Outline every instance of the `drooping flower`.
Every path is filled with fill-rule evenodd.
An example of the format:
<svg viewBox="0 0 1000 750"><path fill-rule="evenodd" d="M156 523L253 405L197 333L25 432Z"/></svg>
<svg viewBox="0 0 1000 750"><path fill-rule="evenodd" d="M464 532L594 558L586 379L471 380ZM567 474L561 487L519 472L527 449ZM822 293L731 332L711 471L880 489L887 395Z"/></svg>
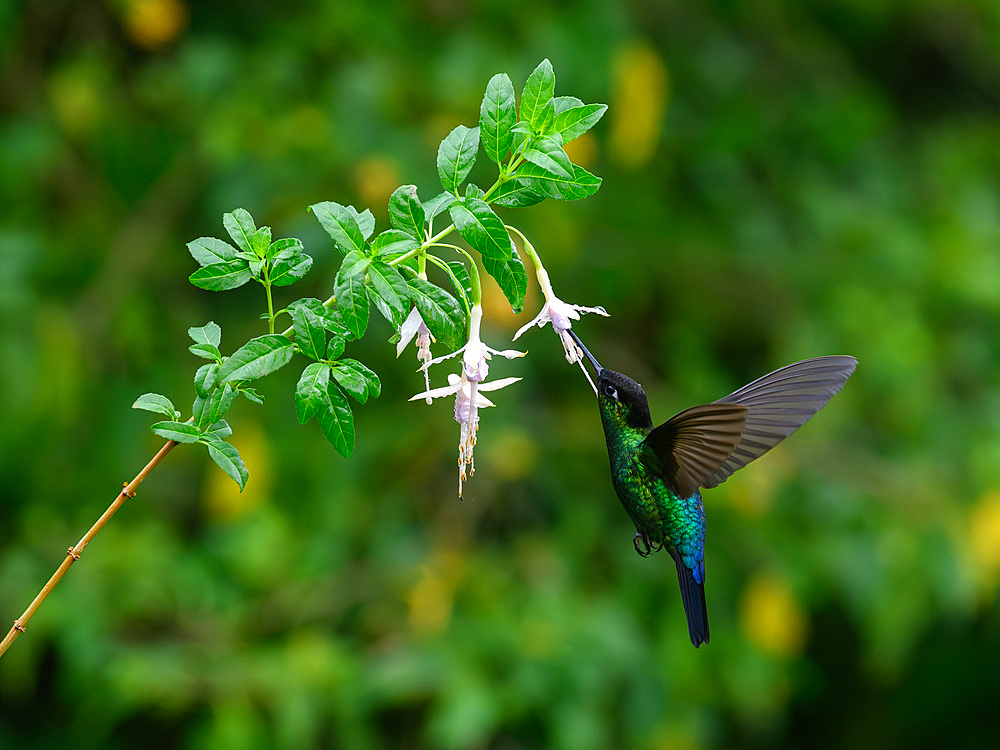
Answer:
<svg viewBox="0 0 1000 750"><path fill-rule="evenodd" d="M495 405L481 393L498 390L520 380L518 376L505 378L491 382L485 382L489 371L488 360L495 354L509 359L524 356L524 353L512 350L500 351L488 347L481 341L479 333L482 312L479 305L474 305L470 315L470 338L463 347L450 354L426 362L422 369L427 370L429 366L463 353L461 374L448 374L449 386L429 390L411 397L411 401L423 398L430 404L435 398L455 395L454 419L460 424L459 456L458 460L459 476L459 497L462 498L463 482L474 474L474 453L479 425L479 409Z"/></svg>
<svg viewBox="0 0 1000 750"><path fill-rule="evenodd" d="M427 366L432 360L430 345L434 339L415 306L414 306L400 328L399 334L400 338L397 344L397 358L401 355L406 346L416 337L417 358L421 363L421 369L423 370L426 390L430 391L429 376ZM427 397L427 403L431 404L431 399Z"/></svg>
<svg viewBox="0 0 1000 750"><path fill-rule="evenodd" d="M546 323L551 322L553 329L557 334L563 346L566 358L569 363L578 363L596 393L596 388L583 363L583 354L568 332L572 325L571 321L581 319L581 313L593 313L607 317L609 316L603 307L587 307L566 303L556 296L552 288L545 268L538 267L536 273L545 301L541 310L535 318L523 326L515 334L512 340L516 340L532 326L543 327Z"/></svg>

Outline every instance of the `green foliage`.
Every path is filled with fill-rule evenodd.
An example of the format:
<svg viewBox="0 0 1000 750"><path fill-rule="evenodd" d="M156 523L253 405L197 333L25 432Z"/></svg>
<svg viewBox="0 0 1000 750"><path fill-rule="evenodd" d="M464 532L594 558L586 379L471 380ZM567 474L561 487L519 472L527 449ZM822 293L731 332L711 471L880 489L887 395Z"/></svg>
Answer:
<svg viewBox="0 0 1000 750"><path fill-rule="evenodd" d="M397 330L414 306L436 342L453 350L462 347L470 310L481 303L481 289L474 260L463 249L454 248L471 263L442 259L434 252L454 247L439 242L454 229L478 255L486 272L494 279L516 313L523 309L528 277L505 225L489 205L527 206L548 197L559 199L584 197L595 192L601 181L571 162L561 145L585 133L605 113L605 105L586 105L574 97L555 98L555 74L548 60L542 61L523 86L519 121L512 82L506 74L496 74L488 83L480 107L480 126L454 128L439 145L436 164L444 192L421 204L416 184L402 185L392 192L387 205L391 228L375 236L374 214L332 201L318 202L308 207L343 255L330 299L299 298L275 313L271 288L289 286L307 274L314 261L298 238L273 239L270 226L258 227L249 212L241 207L223 215L223 225L233 244L207 236L187 243L192 258L202 266L188 277L193 285L213 292L234 289L254 280L265 289L268 333L251 339L226 357L221 352L221 329L215 322L189 330L191 353L212 363L200 367L194 377L195 395L190 422L178 422L180 415L166 399L149 393L134 405L172 418L153 426L155 434L180 442L203 442L215 462L243 488L249 475L236 450L215 431L238 394L258 404L264 398L245 383L270 375L289 363L297 352L312 361L303 369L294 393L295 412L300 424L316 418L331 445L346 458L354 449L354 419L346 395L363 404L382 391L376 374L356 359L340 359L349 339L362 339L369 327L371 304ZM480 145L500 172L488 190L469 182L461 199L457 196L475 164ZM462 302L425 277L424 269L428 261L442 270ZM447 208L453 224L432 236L434 219ZM288 313L293 325L282 334L275 333L275 319Z"/></svg>
<svg viewBox="0 0 1000 750"><path fill-rule="evenodd" d="M455 193L466 178L474 165L479 145L479 128L469 128L459 125L441 142L437 157L437 168L442 187L449 192Z"/></svg>
<svg viewBox="0 0 1000 750"><path fill-rule="evenodd" d="M278 236L298 236L316 263L300 283L273 289L279 334L298 295L327 299L342 255L304 205L328 198L373 208L372 256L398 234L382 202L398 183L417 183L426 214L420 236L390 252L406 253L452 223L447 208L473 182L486 191L497 176L476 87L508 69L517 98L542 49L556 66L554 137L569 94L613 105L591 132L561 145L579 167L607 179L596 200L559 206L517 174L538 168L525 158L485 200L506 224L520 227L542 251L558 290L576 303L605 305L614 317L573 324L601 361L638 377L659 419L699 400L709 401L787 361L822 353L856 353L862 365L842 395L785 446L706 495L710 644L696 652L688 642L669 557L636 558L630 524L613 494L590 386L568 371L548 331L528 331L516 394L485 412L474 489L464 504L453 501L455 426L448 408L401 400L423 387L411 349L397 359L377 314L364 341L330 333L325 358L355 357L381 374L386 396L355 411L359 440L350 462L340 461L314 426L299 429L288 393L312 359L302 356L267 379L244 382L227 418L254 476L243 492L205 458L180 445L77 562L0 665L0 734L6 747L172 747L547 748L993 746L1000 612L990 511L996 504L1000 205L994 107L999 19L991 3L586 3L561 6L396 4L172 5L190 10L175 39L154 51L134 40L131 12L150 3L105 3L80 19L81 4L8 4L0 13L8 82L0 141L0 298L3 411L0 511L0 605L9 622L35 594L69 544L163 439L138 432L146 413L110 408L155 389L187 408L194 368L210 388L219 366L178 346L176 331L211 317L226 331L225 355L269 329L258 280L228 296L202 293L179 277L205 265L180 248L206 233L238 251L217 220L240 205ZM481 155L458 195L440 193L433 142L459 123L480 127ZM500 317L494 281L482 276L486 333L499 343L534 315L541 300L529 293L523 316ZM801 640L760 642L751 615L788 628L789 595ZM427 262L428 281L467 301L441 266ZM785 598L754 595L760 577L784 582ZM457 276L470 267L459 253L433 248ZM512 130L504 167L532 133ZM474 253L454 229L445 239ZM268 395L266 411L242 400Z"/></svg>

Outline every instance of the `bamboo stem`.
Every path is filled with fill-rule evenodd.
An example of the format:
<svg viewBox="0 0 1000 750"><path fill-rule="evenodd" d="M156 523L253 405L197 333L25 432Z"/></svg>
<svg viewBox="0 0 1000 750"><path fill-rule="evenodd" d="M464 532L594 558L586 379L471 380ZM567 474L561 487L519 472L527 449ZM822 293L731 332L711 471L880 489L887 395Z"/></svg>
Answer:
<svg viewBox="0 0 1000 750"><path fill-rule="evenodd" d="M124 484L122 490L107 509L75 546L68 549L65 558L25 611L14 623L0 645L0 659L18 636L26 630L27 623L61 579L72 564L80 558L80 554L127 499L135 496L137 487L146 477L178 443L171 440L166 443L131 482Z"/></svg>

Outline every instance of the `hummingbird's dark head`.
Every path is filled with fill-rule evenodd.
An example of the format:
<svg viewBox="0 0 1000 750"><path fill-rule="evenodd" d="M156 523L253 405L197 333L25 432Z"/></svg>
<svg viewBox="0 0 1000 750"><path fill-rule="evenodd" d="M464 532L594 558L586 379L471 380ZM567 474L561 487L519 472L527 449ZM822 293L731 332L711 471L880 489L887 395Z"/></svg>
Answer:
<svg viewBox="0 0 1000 750"><path fill-rule="evenodd" d="M646 395L640 384L624 374L604 368L599 371L597 380L598 400L602 415L617 424L623 424L635 429L652 429L651 416Z"/></svg>
<svg viewBox="0 0 1000 750"><path fill-rule="evenodd" d="M648 400L640 384L623 374L602 367L571 328L569 332L594 369L597 378L596 385L599 405L603 419L615 425L639 429L652 429L652 423L648 405Z"/></svg>

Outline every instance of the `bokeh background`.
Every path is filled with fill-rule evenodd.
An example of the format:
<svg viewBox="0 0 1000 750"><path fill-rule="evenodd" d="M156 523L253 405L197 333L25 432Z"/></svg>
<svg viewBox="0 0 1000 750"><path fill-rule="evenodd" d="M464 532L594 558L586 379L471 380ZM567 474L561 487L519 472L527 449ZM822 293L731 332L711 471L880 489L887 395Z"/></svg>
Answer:
<svg viewBox="0 0 1000 750"><path fill-rule="evenodd" d="M155 390L186 406L193 395L186 329L214 318L230 348L259 332L260 290L212 294L191 287L187 240L222 233L221 213L243 206L280 236L300 236L318 262L294 292L326 296L337 258L306 205L326 199L370 207L384 227L388 192L407 181L436 194L435 147L455 124L474 125L487 78L503 70L519 85L543 56L554 61L558 92L611 105L602 123L574 145L573 157L606 180L595 198L505 213L533 239L564 299L608 308L611 319L587 318L576 327L603 361L644 383L656 418L719 396L789 361L829 353L854 353L862 364L840 396L793 439L707 495L710 644L696 651L689 644L672 563L665 555L637 558L630 524L613 493L593 395L547 328L525 336L528 358L494 365L497 376L523 375L483 416L477 474L463 503L455 495L457 429L449 407L406 402L422 385L411 356L396 361L384 321L350 351L382 375L383 397L357 410L358 446L350 461L335 455L316 428L295 423L292 367L263 382L264 409L241 401L229 418L252 477L243 494L196 448L176 449L89 548L0 663L0 747L574 749L997 747L1000 667L1000 6L991 0L686 2L189 2L185 0L0 0L0 614L5 632L72 545L160 444L132 400ZM500 348L540 304L536 289L518 318L490 293L486 339Z"/></svg>

